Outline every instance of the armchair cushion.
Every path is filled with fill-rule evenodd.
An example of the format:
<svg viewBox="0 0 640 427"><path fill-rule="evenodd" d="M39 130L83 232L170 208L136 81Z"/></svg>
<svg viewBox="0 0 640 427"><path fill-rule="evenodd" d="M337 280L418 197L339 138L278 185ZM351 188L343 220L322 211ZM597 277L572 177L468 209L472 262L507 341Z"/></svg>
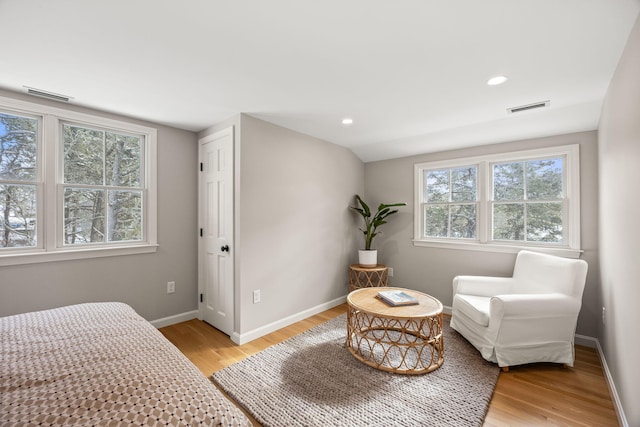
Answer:
<svg viewBox="0 0 640 427"><path fill-rule="evenodd" d="M467 315L472 320L478 324L484 326L488 326L489 322L489 310L491 297L459 294L455 296L456 301L455 302L459 311Z"/></svg>

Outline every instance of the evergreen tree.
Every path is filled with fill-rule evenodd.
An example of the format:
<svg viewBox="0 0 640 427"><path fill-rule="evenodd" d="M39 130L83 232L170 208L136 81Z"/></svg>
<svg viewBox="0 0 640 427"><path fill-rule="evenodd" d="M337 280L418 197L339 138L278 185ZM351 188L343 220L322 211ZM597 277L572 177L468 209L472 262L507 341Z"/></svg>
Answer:
<svg viewBox="0 0 640 427"><path fill-rule="evenodd" d="M35 223L36 213L35 194L37 140L38 123L36 119L0 113L0 247L29 246L35 246Z"/></svg>

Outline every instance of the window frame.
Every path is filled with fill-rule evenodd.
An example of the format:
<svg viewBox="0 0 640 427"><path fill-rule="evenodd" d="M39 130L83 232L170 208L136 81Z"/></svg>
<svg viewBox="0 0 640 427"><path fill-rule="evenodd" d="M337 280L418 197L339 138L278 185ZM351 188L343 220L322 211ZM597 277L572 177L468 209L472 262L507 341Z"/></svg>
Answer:
<svg viewBox="0 0 640 427"><path fill-rule="evenodd" d="M41 104L33 103L0 96L0 107L10 113L39 118L39 134L37 168L37 192L39 197L37 211L38 240L36 247L3 249L0 253L0 266L14 265L148 253L156 252L158 247L157 238L157 129L133 123ZM141 135L144 139L143 160L144 164L143 217L143 237L142 241L109 242L87 245L62 245L64 229L63 208L63 139L61 131L63 123L72 123L83 126L94 127L132 134Z"/></svg>
<svg viewBox="0 0 640 427"><path fill-rule="evenodd" d="M568 145L509 152L487 155L419 163L414 165L414 246L444 248L448 249L514 253L524 249L528 249L577 259L582 251L580 245L580 179L579 144ZM493 200L492 164L541 159L562 156L565 160L564 171L564 199L566 206L563 217L566 240L563 244L550 244L543 242L530 242L500 241L492 239L492 215L491 211ZM425 190L424 175L425 170L453 168L477 164L477 192L478 198L477 221L477 239L437 238L428 238L423 235L424 222L423 211Z"/></svg>

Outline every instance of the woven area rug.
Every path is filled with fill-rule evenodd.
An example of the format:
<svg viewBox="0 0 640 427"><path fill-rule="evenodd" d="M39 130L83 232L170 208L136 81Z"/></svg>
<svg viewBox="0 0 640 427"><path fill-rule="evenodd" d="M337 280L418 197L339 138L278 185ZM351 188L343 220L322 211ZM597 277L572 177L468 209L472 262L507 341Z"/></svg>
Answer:
<svg viewBox="0 0 640 427"><path fill-rule="evenodd" d="M345 345L346 331L346 314L335 318L213 374L212 380L265 426L481 426L499 374L499 368L481 358L480 353L450 327L448 318L443 322L445 362L438 370L422 375L401 375L380 371L364 364L353 357Z"/></svg>

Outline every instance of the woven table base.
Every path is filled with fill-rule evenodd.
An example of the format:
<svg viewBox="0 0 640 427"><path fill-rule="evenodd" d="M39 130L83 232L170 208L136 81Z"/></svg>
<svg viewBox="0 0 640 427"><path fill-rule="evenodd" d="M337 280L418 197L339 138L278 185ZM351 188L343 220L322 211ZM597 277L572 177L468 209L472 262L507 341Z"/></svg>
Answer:
<svg viewBox="0 0 640 427"><path fill-rule="evenodd" d="M372 314L363 312L351 307L348 312L347 329L347 346L352 354L360 361L377 369L400 374L422 374L430 372L440 367L444 360L444 344L442 334L442 313L436 316L419 319L399 319L378 317Z"/></svg>

